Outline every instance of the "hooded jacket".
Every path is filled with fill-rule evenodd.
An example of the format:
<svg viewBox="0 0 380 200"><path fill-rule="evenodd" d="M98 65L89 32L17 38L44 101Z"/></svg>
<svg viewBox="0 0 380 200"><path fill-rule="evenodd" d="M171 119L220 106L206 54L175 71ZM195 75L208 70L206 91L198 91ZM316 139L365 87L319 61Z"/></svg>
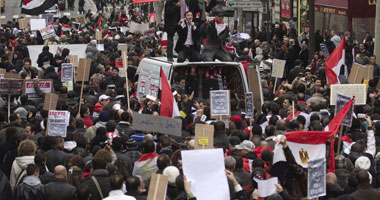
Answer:
<svg viewBox="0 0 380 200"><path fill-rule="evenodd" d="M14 191L15 186L19 183L22 178L26 173L26 169L29 164L34 164L34 156L24 156L20 157L16 157L15 161L13 162L10 177L10 183L12 191Z"/></svg>
<svg viewBox="0 0 380 200"><path fill-rule="evenodd" d="M43 186L39 178L35 176L26 176L20 184L15 187L14 198L14 199L23 200L42 200L43 198Z"/></svg>

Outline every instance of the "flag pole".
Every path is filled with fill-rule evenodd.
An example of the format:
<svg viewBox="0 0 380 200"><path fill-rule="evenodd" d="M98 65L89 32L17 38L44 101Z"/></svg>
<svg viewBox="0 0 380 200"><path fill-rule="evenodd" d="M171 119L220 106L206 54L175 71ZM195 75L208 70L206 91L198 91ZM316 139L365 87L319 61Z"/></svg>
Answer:
<svg viewBox="0 0 380 200"><path fill-rule="evenodd" d="M341 125L339 131L339 139L338 146L336 154L339 155L341 147L342 134L343 130L343 125Z"/></svg>
<svg viewBox="0 0 380 200"><path fill-rule="evenodd" d="M130 109L130 105L129 90L129 83L127 70L128 68L127 53L124 49L122 52L122 59L125 71L126 85L127 100L128 106L128 112Z"/></svg>
<svg viewBox="0 0 380 200"><path fill-rule="evenodd" d="M274 95L276 90L277 80L278 78L276 76L274 85L273 90Z"/></svg>
<svg viewBox="0 0 380 200"><path fill-rule="evenodd" d="M295 113L294 109L295 109L294 101L292 101L292 117L294 121L295 117Z"/></svg>

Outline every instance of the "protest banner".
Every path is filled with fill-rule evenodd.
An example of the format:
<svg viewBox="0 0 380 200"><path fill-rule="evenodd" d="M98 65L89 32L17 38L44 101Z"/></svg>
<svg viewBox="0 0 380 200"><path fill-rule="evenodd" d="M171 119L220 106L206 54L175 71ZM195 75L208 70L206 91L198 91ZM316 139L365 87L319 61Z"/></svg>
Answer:
<svg viewBox="0 0 380 200"><path fill-rule="evenodd" d="M101 31L97 31L96 34L96 40L98 41L103 39L102 34L102 32Z"/></svg>
<svg viewBox="0 0 380 200"><path fill-rule="evenodd" d="M137 130L151 132L156 132L180 137L182 134L182 121L179 119L175 119L166 117L156 116L145 114L141 114L135 113L134 112L132 125L135 130Z"/></svg>
<svg viewBox="0 0 380 200"><path fill-rule="evenodd" d="M46 27L46 20L44 19L30 19L30 27L31 31L38 31Z"/></svg>
<svg viewBox="0 0 380 200"><path fill-rule="evenodd" d="M87 44L67 44L63 45L49 45L49 52L53 54L54 55L56 55L58 47L62 48L66 48L70 50L70 56L73 55L77 57L78 59L81 58L86 58L86 52ZM32 66L38 66L37 62L36 62L40 53L42 52L42 47L43 49L44 45L28 45L28 51L32 62ZM73 63L76 68L79 65L75 65L75 63Z"/></svg>
<svg viewBox="0 0 380 200"><path fill-rule="evenodd" d="M69 125L70 119L70 112L66 111L49 110L48 119L48 135L51 136L55 136L66 137L67 131L67 126Z"/></svg>
<svg viewBox="0 0 380 200"><path fill-rule="evenodd" d="M340 93L351 98L354 96L355 96L355 105L364 105L366 104L367 92L366 84L335 84L330 86L330 105L335 105L336 103L336 98L338 93Z"/></svg>
<svg viewBox="0 0 380 200"><path fill-rule="evenodd" d="M45 93L44 101L43 110L55 110L57 105L58 98L59 98L57 94L51 93L47 93L46 95Z"/></svg>
<svg viewBox="0 0 380 200"><path fill-rule="evenodd" d="M326 45L322 43L320 44L320 48L323 52L325 60L326 59L327 59L330 54L328 50Z"/></svg>
<svg viewBox="0 0 380 200"><path fill-rule="evenodd" d="M278 178L276 177L274 177L266 180L262 180L254 178L253 179L257 182L259 194L259 198L260 197L264 198L269 196L273 194L276 194L276 186L274 185L278 184Z"/></svg>
<svg viewBox="0 0 380 200"><path fill-rule="evenodd" d="M274 59L273 58L272 69L272 77L281 78L283 77L285 65L286 64L286 60Z"/></svg>
<svg viewBox="0 0 380 200"><path fill-rule="evenodd" d="M146 23L140 24L132 21L130 26L129 31L131 33L136 33L138 32L142 34L146 31L149 30L149 23Z"/></svg>
<svg viewBox="0 0 380 200"><path fill-rule="evenodd" d="M195 143L194 145L195 149L210 149L214 148L213 144L214 132L214 127L213 125L201 124L197 123L195 126Z"/></svg>
<svg viewBox="0 0 380 200"><path fill-rule="evenodd" d="M326 195L326 162L325 157L321 159L313 160L309 160L308 163L308 174L307 197L310 199L315 198Z"/></svg>
<svg viewBox="0 0 380 200"><path fill-rule="evenodd" d="M217 117L221 118L223 116L229 116L231 115L230 100L230 91L228 90L213 90L211 91L210 92L210 97L211 117L213 118Z"/></svg>
<svg viewBox="0 0 380 200"><path fill-rule="evenodd" d="M216 149L190 150L181 151L183 172L189 182L191 182L191 190L196 198L202 200L230 200L229 188L225 172L224 157L223 150L220 148ZM218 191L216 192L210 192L212 191Z"/></svg>
<svg viewBox="0 0 380 200"><path fill-rule="evenodd" d="M165 200L166 198L166 193L168 185L168 176L163 175L154 173L156 174L152 174L150 182L149 189L147 197L147 200Z"/></svg>
<svg viewBox="0 0 380 200"><path fill-rule="evenodd" d="M146 37L150 36L154 36L155 33L155 29L151 29L144 31L144 34L142 34Z"/></svg>
<svg viewBox="0 0 380 200"><path fill-rule="evenodd" d="M24 89L23 94L27 95L29 100L34 99L40 99L40 98L34 88L34 81L32 80L25 80L24 83ZM52 80L39 80L38 83L39 89L40 87L41 92L45 93L49 93L53 92Z"/></svg>
<svg viewBox="0 0 380 200"><path fill-rule="evenodd" d="M42 29L40 29L40 32L43 40L44 40L55 37L56 35L54 28L52 25L50 25Z"/></svg>
<svg viewBox="0 0 380 200"><path fill-rule="evenodd" d="M351 100L351 98L340 93L338 93L336 97L335 115L342 109L347 102ZM345 117L342 122L341 125L343 125L347 127L351 127L352 123L352 119L354 110L354 106L355 104L353 102L352 107L351 109L350 109ZM355 100L354 101L355 103Z"/></svg>
<svg viewBox="0 0 380 200"><path fill-rule="evenodd" d="M348 80L349 83L360 84L362 83L364 77L367 70L366 70L365 66L361 65L357 63L354 63L352 66L351 71L349 75Z"/></svg>
<svg viewBox="0 0 380 200"><path fill-rule="evenodd" d="M5 72L4 74L4 78L9 79L19 79L20 77L18 73L14 72Z"/></svg>
<svg viewBox="0 0 380 200"><path fill-rule="evenodd" d="M150 13L149 20L150 23L152 23L156 22L156 13Z"/></svg>
<svg viewBox="0 0 380 200"><path fill-rule="evenodd" d="M264 102L262 89L261 84L261 79L259 75L258 69L256 69L252 66L254 65L249 65L247 69L248 73L248 80L250 91L251 92L253 93L253 98L254 108L258 109L257 110L257 113L261 113L262 111L262 106L263 102Z"/></svg>
<svg viewBox="0 0 380 200"><path fill-rule="evenodd" d="M245 109L246 115L245 113L245 118L253 118L254 114L253 97L253 93L251 92L249 92L245 94Z"/></svg>
<svg viewBox="0 0 380 200"><path fill-rule="evenodd" d="M69 82L73 81L73 77L74 71L73 64L71 63L62 63L61 66L61 81L64 82Z"/></svg>
<svg viewBox="0 0 380 200"><path fill-rule="evenodd" d="M20 95L22 91L23 80L19 79L15 79L5 78L0 80L0 93L3 95Z"/></svg>
<svg viewBox="0 0 380 200"><path fill-rule="evenodd" d="M19 29L26 29L27 28L26 19L24 18L20 18L19 20L18 18L18 23Z"/></svg>

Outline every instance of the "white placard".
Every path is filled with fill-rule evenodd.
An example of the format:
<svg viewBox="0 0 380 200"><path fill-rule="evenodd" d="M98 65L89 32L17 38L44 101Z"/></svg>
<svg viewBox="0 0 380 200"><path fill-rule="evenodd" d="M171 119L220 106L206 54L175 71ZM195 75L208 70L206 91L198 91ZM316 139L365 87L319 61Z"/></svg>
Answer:
<svg viewBox="0 0 380 200"><path fill-rule="evenodd" d="M214 90L210 91L210 99L211 111L211 115L212 117L221 116L229 116L231 115L230 108L230 95L229 90Z"/></svg>
<svg viewBox="0 0 380 200"><path fill-rule="evenodd" d="M96 47L98 51L104 51L104 44L97 44Z"/></svg>
<svg viewBox="0 0 380 200"><path fill-rule="evenodd" d="M43 40L45 40L51 38L56 37L56 34L53 26L51 25L50 25L46 27L41 29L40 30L41 35Z"/></svg>
<svg viewBox="0 0 380 200"><path fill-rule="evenodd" d="M130 26L129 31L130 33L134 33L138 32L142 34L146 31L149 30L149 23L139 24L132 21Z"/></svg>
<svg viewBox="0 0 380 200"><path fill-rule="evenodd" d="M326 160L327 159L323 158L321 159L313 160L309 160L308 163L309 167L308 168L308 184L307 189L308 195L308 199L311 199L323 196L327 195L326 194Z"/></svg>
<svg viewBox="0 0 380 200"><path fill-rule="evenodd" d="M34 83L31 79L31 81L25 81L25 95L29 96L28 97L28 99L38 99L40 98L34 88ZM48 80L41 80L38 82L40 90L44 93L49 93L53 92L52 87L52 81Z"/></svg>
<svg viewBox="0 0 380 200"><path fill-rule="evenodd" d="M336 98L338 93L340 93L351 98L354 96L355 96L355 105L365 105L366 103L367 93L367 89L366 84L336 84L329 86L331 87L330 96L330 105L335 105L336 103Z"/></svg>
<svg viewBox="0 0 380 200"><path fill-rule="evenodd" d="M182 157L182 161L183 171L187 178L191 183L191 190L198 200L230 200L229 188L225 171L224 158L223 151L220 147L219 149L191 150L181 151Z"/></svg>
<svg viewBox="0 0 380 200"><path fill-rule="evenodd" d="M64 82L69 82L73 81L73 64L71 63L62 63L61 66L61 81Z"/></svg>
<svg viewBox="0 0 380 200"><path fill-rule="evenodd" d="M267 197L273 194L276 194L276 184L278 184L278 178L276 177L271 178L266 180L261 180L254 178L258 185L259 197Z"/></svg>
<svg viewBox="0 0 380 200"><path fill-rule="evenodd" d="M48 116L48 135L51 136L55 136L66 137L67 131L67 126L69 125L70 119L70 112L66 111L64 111L50 110Z"/></svg>
<svg viewBox="0 0 380 200"><path fill-rule="evenodd" d="M273 58L272 69L272 77L281 78L283 77L285 65L286 64L286 60L274 59Z"/></svg>
<svg viewBox="0 0 380 200"><path fill-rule="evenodd" d="M44 19L30 19L30 23L31 29L32 31L39 30L40 30L46 27L46 20Z"/></svg>

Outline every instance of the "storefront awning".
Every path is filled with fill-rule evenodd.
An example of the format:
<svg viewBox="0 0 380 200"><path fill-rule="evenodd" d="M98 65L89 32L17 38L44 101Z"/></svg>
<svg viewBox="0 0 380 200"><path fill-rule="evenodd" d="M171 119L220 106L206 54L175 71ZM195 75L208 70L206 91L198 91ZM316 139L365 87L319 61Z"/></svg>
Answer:
<svg viewBox="0 0 380 200"><path fill-rule="evenodd" d="M348 0L316 0L315 3L315 10L319 12L334 14L341 15L347 15L348 13Z"/></svg>
<svg viewBox="0 0 380 200"><path fill-rule="evenodd" d="M136 0L131 4L137 4L146 3L155 2L162 1L160 0Z"/></svg>
<svg viewBox="0 0 380 200"><path fill-rule="evenodd" d="M375 18L376 16L376 2L379 3L380 1L380 0L348 0L348 14L350 18Z"/></svg>

